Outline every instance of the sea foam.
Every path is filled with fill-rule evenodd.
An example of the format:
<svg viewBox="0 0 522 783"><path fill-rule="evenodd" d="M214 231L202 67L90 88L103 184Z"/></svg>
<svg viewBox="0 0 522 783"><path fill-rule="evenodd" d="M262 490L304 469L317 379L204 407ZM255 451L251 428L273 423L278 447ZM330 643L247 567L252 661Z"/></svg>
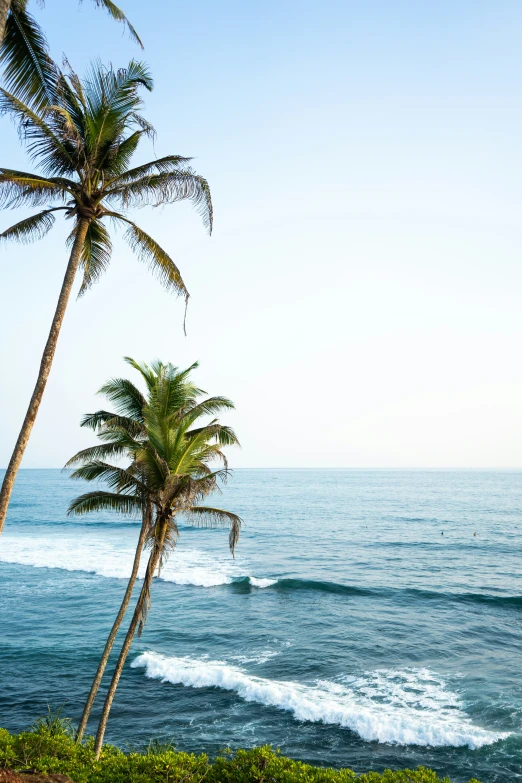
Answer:
<svg viewBox="0 0 522 783"><path fill-rule="evenodd" d="M0 552L0 562L4 562L35 567L58 568L70 571L83 571L110 578L128 578L131 572L134 555L135 541L134 536L122 536L121 532L116 536L108 534L101 535L85 534L78 536L65 535L31 536L3 536ZM162 569L161 579L175 584L211 587L230 583L242 574L237 564L225 554L215 557L194 548L179 546ZM147 552L142 558L139 576L143 577L146 568Z"/></svg>
<svg viewBox="0 0 522 783"><path fill-rule="evenodd" d="M252 586L263 589L272 586L277 583L278 579L264 578L257 578L250 575L249 581Z"/></svg>
<svg viewBox="0 0 522 783"><path fill-rule="evenodd" d="M146 676L166 682L197 688L215 687L234 692L245 701L253 702L291 712L297 720L339 725L357 733L363 740L405 745L440 746L467 746L473 750L493 743L509 735L487 730L473 724L464 711L457 695L449 690L442 678L425 669L409 669L401 671L379 671L367 673L360 677L344 678L337 680L318 680L312 684L289 681L280 681L254 676L243 669L225 662L185 657L168 657L149 651L138 656L131 665L135 668L144 668Z"/></svg>

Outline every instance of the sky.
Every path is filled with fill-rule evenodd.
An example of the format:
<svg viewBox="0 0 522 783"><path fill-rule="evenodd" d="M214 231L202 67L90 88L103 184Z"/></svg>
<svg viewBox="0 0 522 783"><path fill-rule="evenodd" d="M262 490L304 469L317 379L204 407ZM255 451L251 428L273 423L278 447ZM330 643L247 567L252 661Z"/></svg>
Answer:
<svg viewBox="0 0 522 783"><path fill-rule="evenodd" d="M196 381L209 393L230 396L237 408L223 419L235 427L243 448L230 452L231 467L457 468L522 466L521 262L522 6L519 1L442 0L432 3L404 0L195 0L121 0L121 5L145 42L144 53L91 1L47 0L45 8L30 0L32 11L44 27L56 59L64 53L81 75L93 58L124 67L132 57L146 60L156 81L154 92L146 95L146 115L158 131L155 147L144 145L135 162L173 153L194 156L193 167L211 183L216 226L211 238L188 203L135 211L132 217L167 249L181 270L191 296L185 337L183 333L183 301L167 294L119 237L109 271L82 300L71 299L42 406L23 463L28 468L58 467L93 438L78 425L82 415L104 405L95 392L107 378L133 373L122 361L124 355L147 361L157 358L184 367L199 359ZM67 261L68 224L59 218L51 234L34 245L0 247L0 466L6 466L30 396ZM31 165L10 120L0 117L0 165L27 170ZM0 212L0 231L32 211Z"/></svg>

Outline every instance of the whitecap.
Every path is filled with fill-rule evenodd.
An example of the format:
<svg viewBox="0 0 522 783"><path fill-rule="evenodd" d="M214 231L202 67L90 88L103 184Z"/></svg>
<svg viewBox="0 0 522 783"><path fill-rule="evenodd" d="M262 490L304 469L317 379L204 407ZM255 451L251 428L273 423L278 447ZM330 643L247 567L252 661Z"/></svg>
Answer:
<svg viewBox="0 0 522 783"><path fill-rule="evenodd" d="M249 583L253 586L261 589L269 587L277 583L278 579L264 578L259 578L251 576L249 578Z"/></svg>
<svg viewBox="0 0 522 783"><path fill-rule="evenodd" d="M363 740L405 745L438 746L467 746L473 750L505 738L508 734L491 731L475 725L464 711L458 696L447 688L443 679L425 669L409 669L402 671L379 671L365 674L361 677L332 680L318 680L312 684L289 681L281 681L258 677L224 661L181 657L168 657L149 651L138 656L130 666L144 669L147 677L196 688L215 687L234 692L244 700L289 711L299 720L339 725L357 733Z"/></svg>
<svg viewBox="0 0 522 783"><path fill-rule="evenodd" d="M236 661L241 664L245 664L249 663L260 664L264 663L281 654L280 651L263 650L258 653L247 654L243 655L237 655L231 656L231 660Z"/></svg>
<svg viewBox="0 0 522 783"><path fill-rule="evenodd" d="M24 565L35 567L57 568L69 571L80 571L92 573L103 577L127 579L131 573L136 541L133 535L111 534L107 532L104 536L84 534L80 536L63 535L31 536L3 536L0 549L0 562ZM231 583L239 574L239 567L227 556L211 556L199 550L179 546L161 571L161 579L175 584L212 587ZM139 576L143 578L147 559L146 554L142 559Z"/></svg>

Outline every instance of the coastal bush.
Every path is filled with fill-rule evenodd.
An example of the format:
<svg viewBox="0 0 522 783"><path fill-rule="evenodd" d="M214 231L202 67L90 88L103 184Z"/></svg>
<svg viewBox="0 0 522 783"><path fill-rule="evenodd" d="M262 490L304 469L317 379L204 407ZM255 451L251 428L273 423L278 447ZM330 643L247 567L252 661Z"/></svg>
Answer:
<svg viewBox="0 0 522 783"><path fill-rule="evenodd" d="M93 738L89 738L81 744L76 743L71 735L69 722L65 720L61 724L54 722L49 725L44 719L37 722L30 731L14 735L0 728L0 767L25 772L32 771L47 774L59 773L67 775L76 783L303 783L452 783L448 778L440 778L434 771L420 767L415 770L387 770L382 773L370 772L358 775L352 770L317 767L287 758L267 746L247 750L227 751L212 762L205 756L175 751L171 743L151 742L142 752L134 751L126 753L112 745L104 745L100 759L96 761ZM480 783L474 779L468 783Z"/></svg>

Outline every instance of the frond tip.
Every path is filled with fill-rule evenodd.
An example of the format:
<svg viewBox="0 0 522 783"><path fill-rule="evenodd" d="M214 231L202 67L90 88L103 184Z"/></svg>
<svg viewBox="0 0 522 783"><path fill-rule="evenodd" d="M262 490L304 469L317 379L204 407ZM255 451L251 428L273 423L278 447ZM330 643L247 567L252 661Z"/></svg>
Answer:
<svg viewBox="0 0 522 783"><path fill-rule="evenodd" d="M140 260L148 264L149 270L153 272L167 290L171 290L188 298L188 292L178 268L170 257L153 238L131 221L126 221L130 226L123 236Z"/></svg>
<svg viewBox="0 0 522 783"><path fill-rule="evenodd" d="M96 6L104 8L115 21L119 21L126 25L130 36L143 50L143 44L135 29L129 21L123 11L110 0L94 0Z"/></svg>
<svg viewBox="0 0 522 783"><path fill-rule="evenodd" d="M189 523L196 526L209 527L229 527L229 545L231 553L234 556L235 547L239 539L242 520L238 515L228 511L211 507L193 506L183 512L188 519Z"/></svg>

